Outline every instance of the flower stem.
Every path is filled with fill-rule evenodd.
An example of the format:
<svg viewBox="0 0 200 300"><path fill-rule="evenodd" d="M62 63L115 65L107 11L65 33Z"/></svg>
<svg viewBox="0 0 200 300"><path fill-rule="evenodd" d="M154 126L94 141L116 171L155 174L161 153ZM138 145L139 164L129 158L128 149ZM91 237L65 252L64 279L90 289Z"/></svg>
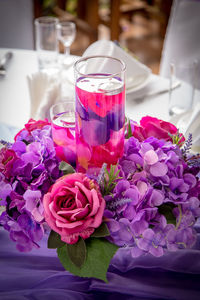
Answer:
<svg viewBox="0 0 200 300"><path fill-rule="evenodd" d="M176 227L176 231L179 227L182 219L182 212L180 204L179 203L178 208L180 213L178 221Z"/></svg>

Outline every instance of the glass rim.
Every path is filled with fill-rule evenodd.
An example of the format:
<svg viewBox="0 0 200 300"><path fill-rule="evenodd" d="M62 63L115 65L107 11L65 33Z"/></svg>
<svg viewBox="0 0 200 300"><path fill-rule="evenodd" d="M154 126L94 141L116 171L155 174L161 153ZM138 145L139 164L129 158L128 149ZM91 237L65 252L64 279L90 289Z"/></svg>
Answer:
<svg viewBox="0 0 200 300"><path fill-rule="evenodd" d="M52 118L54 114L53 111L53 110L56 106L70 104L68 105L72 105L73 103L73 108L69 110L72 111L75 113L75 101L60 101L56 103L55 103L51 106L49 110L50 117L51 121L53 118Z"/></svg>
<svg viewBox="0 0 200 300"><path fill-rule="evenodd" d="M107 78L111 78L115 77L121 73L125 72L126 68L126 66L124 62L122 60L115 57L104 55L91 55L93 56L89 56L83 57L78 60L74 63L74 70L81 76L85 76L89 78L93 78L94 76L94 75L87 74L80 72L77 68L77 64L78 64L83 61L86 60L93 58L107 58L112 59L119 62L121 64L122 68L119 72L116 72L109 75L106 75ZM95 78L100 79L105 78L105 75L96 75L95 74Z"/></svg>
<svg viewBox="0 0 200 300"><path fill-rule="evenodd" d="M39 17L34 20L35 25L38 25L39 24L43 26L48 26L52 24L57 24L59 23L59 19L57 17L49 16L41 16L43 17Z"/></svg>
<svg viewBox="0 0 200 300"><path fill-rule="evenodd" d="M56 103L53 104L50 108L50 110L59 105L62 105L71 104L69 105L74 104L75 106L75 101L71 100L73 101L60 101Z"/></svg>
<svg viewBox="0 0 200 300"><path fill-rule="evenodd" d="M76 26L75 22L71 21L63 20L59 20L58 25L67 24L69 24L73 26L73 27L77 27Z"/></svg>
<svg viewBox="0 0 200 300"><path fill-rule="evenodd" d="M169 63L170 67L172 67L176 69L187 69L196 67L200 61L200 60L196 59L189 61L185 63L184 62L180 62L172 61Z"/></svg>

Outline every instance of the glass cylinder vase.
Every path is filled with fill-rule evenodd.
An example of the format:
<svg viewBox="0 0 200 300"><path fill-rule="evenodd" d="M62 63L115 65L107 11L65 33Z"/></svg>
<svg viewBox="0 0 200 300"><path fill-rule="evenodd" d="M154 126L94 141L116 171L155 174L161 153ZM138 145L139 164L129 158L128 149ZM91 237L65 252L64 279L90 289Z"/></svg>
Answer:
<svg viewBox="0 0 200 300"><path fill-rule="evenodd" d="M76 152L75 129L75 105L74 101L70 102L58 102L52 106L51 106L50 110L50 114L52 131L52 135L56 152L57 157L62 161L64 161L70 164L75 168L76 162Z"/></svg>
<svg viewBox="0 0 200 300"><path fill-rule="evenodd" d="M76 84L75 88L76 104L76 139L77 161L77 171L84 172L91 168L97 170L101 168L104 162L108 167L116 164L119 158L123 156L124 144L125 107L125 64L119 59L107 56L91 56L82 58L76 62L74 66L75 70L75 76Z"/></svg>

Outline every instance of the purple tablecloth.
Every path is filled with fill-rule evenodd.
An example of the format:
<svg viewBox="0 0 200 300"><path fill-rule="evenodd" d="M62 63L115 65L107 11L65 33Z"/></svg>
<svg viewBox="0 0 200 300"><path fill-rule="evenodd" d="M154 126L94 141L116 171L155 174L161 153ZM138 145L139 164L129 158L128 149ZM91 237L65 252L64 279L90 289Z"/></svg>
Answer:
<svg viewBox="0 0 200 300"><path fill-rule="evenodd" d="M174 253L168 253L160 258L156 258L149 255L132 260L127 254L123 256L123 250L118 253L109 269L108 276L109 283L107 284L99 280L93 279L85 279L74 276L65 271L57 258L55 250L50 250L46 248L46 237L42 242L41 249L33 251L29 253L20 253L15 248L15 244L9 240L9 233L0 228L0 300L44 300L63 299L68 300L91 299L121 299L125 300L134 299L170 299L191 300L200 299L200 250L195 249L179 251ZM200 249L200 234L196 247Z"/></svg>

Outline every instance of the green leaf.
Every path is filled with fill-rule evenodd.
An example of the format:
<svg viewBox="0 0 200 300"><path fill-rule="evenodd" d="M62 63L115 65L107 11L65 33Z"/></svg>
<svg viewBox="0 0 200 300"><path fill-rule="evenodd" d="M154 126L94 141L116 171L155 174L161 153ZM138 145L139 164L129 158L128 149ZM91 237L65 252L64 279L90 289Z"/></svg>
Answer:
<svg viewBox="0 0 200 300"><path fill-rule="evenodd" d="M63 173L65 175L75 173L75 171L73 167L69 164L64 161L62 161L59 166L59 168Z"/></svg>
<svg viewBox="0 0 200 300"><path fill-rule="evenodd" d="M106 168L105 170L106 178L104 175L104 188L103 193L102 191L103 196L107 195L113 190L117 183L117 180L122 178L118 176L120 170L117 169L117 165L112 165L111 164L109 172Z"/></svg>
<svg viewBox="0 0 200 300"><path fill-rule="evenodd" d="M166 219L168 224L172 224L176 225L176 217L174 215L172 210L176 207L173 203L169 202L167 203L165 203L159 206L158 209L159 213L165 216Z"/></svg>
<svg viewBox="0 0 200 300"><path fill-rule="evenodd" d="M103 237L109 236L110 234L110 233L106 224L107 223L102 223L94 232L91 236L92 237L98 238Z"/></svg>
<svg viewBox="0 0 200 300"><path fill-rule="evenodd" d="M117 251L118 247L110 242L103 238L98 239L96 238L90 238L85 241L86 245L87 253L85 262L80 269L74 265L70 259L66 250L66 245L61 248L57 248L57 253L60 260L65 269L77 276L84 277L91 277L100 279L108 283L106 276L107 270L109 266L111 260L116 251Z"/></svg>
<svg viewBox="0 0 200 300"><path fill-rule="evenodd" d="M67 248L67 253L71 261L79 268L83 265L86 259L86 248L85 241L81 238L79 238L79 241L75 244L66 244Z"/></svg>
<svg viewBox="0 0 200 300"><path fill-rule="evenodd" d="M130 139L128 138L132 137L132 132L130 120L129 119L128 126L128 134L127 138Z"/></svg>
<svg viewBox="0 0 200 300"><path fill-rule="evenodd" d="M55 233L52 229L51 231L48 239L48 248L53 249L60 248L58 247L63 247L66 243L62 241L60 236L56 231Z"/></svg>

